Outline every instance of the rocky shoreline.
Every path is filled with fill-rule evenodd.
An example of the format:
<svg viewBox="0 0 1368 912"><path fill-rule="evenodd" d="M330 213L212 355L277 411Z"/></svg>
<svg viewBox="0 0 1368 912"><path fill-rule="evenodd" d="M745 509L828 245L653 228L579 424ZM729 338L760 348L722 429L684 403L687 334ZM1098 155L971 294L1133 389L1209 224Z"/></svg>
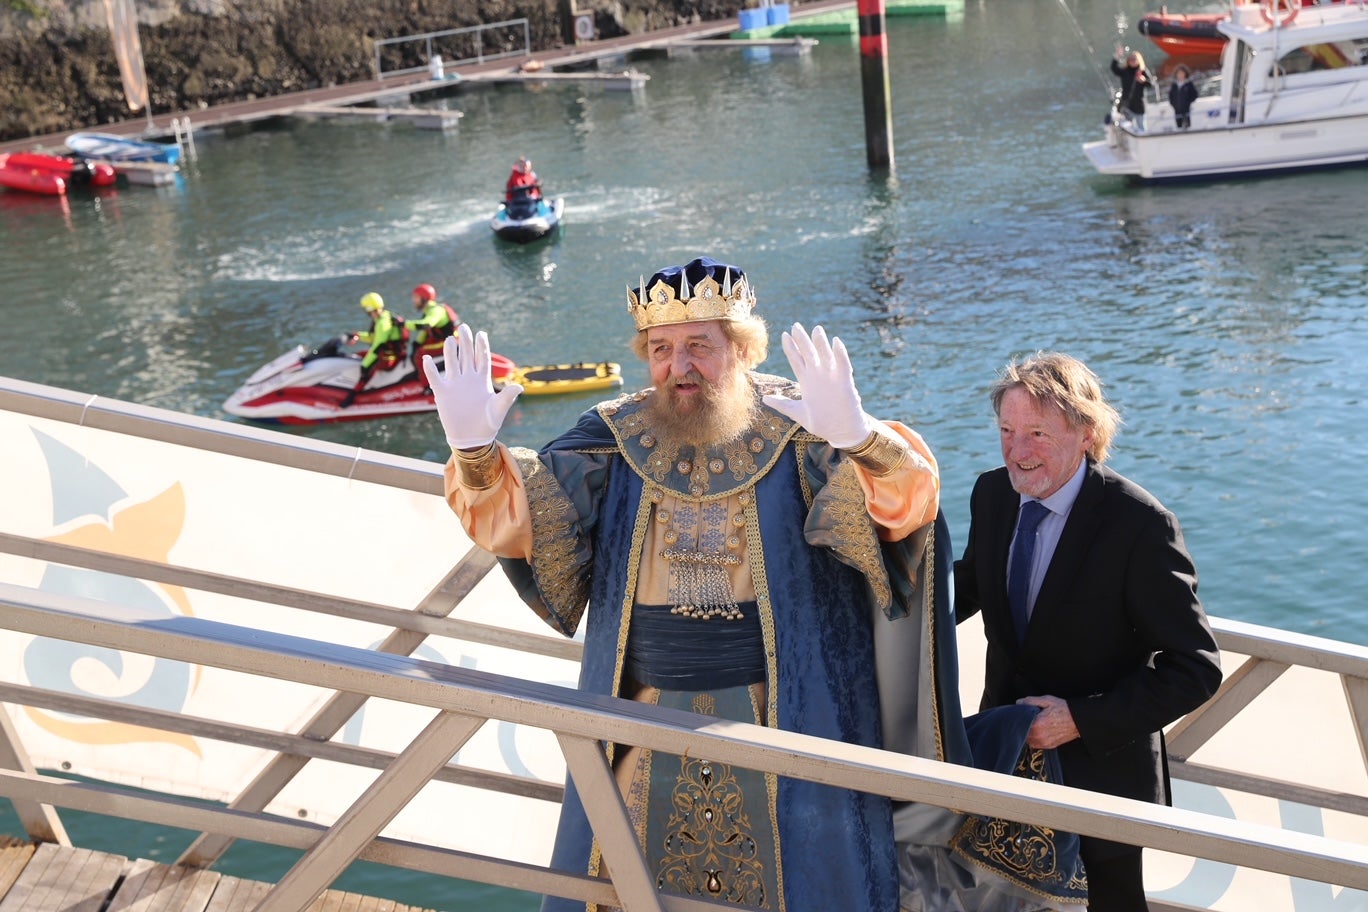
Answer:
<svg viewBox="0 0 1368 912"><path fill-rule="evenodd" d="M137 0L138 29L153 114L178 111L372 79L375 40L526 18L533 52L566 44L569 10L592 14L598 37L607 38L734 16L744 0L338 0ZM90 127L139 117L127 107L102 0L0 0L0 142ZM422 65L417 58L395 62L400 66Z"/></svg>

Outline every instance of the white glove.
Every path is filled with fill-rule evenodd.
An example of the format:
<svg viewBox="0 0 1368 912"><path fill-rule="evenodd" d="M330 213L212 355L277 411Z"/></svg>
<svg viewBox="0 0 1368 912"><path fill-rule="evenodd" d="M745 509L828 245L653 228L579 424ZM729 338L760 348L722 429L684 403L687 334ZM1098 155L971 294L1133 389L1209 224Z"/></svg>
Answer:
<svg viewBox="0 0 1368 912"><path fill-rule="evenodd" d="M518 383L507 383L498 393L494 391L491 378L491 362L487 335L483 330L473 336L467 324L460 324L456 335L447 338L444 343L444 370L437 367L431 355L423 356L423 369L432 391L448 444L454 449L477 449L494 441L507 413L523 389Z"/></svg>
<svg viewBox="0 0 1368 912"><path fill-rule="evenodd" d="M795 400L775 395L764 395L763 402L796 422L814 435L822 437L840 450L856 447L867 439L878 423L863 411L860 398L854 384L852 368L845 346L837 337L829 341L823 328L816 325L810 336L801 324L795 323L789 332L782 333L782 345L800 389L802 399Z"/></svg>

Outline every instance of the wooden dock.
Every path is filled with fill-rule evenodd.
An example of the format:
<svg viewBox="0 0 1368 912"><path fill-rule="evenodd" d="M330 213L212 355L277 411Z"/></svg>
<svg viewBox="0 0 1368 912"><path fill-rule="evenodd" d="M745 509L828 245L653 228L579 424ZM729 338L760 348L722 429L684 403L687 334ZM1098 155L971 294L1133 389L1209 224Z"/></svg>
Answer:
<svg viewBox="0 0 1368 912"><path fill-rule="evenodd" d="M36 844L0 836L0 912L230 912L252 912L271 889L268 883L246 880L208 870L174 866L87 849L60 846L49 843ZM306 912L431 912L388 900L328 889L313 900Z"/></svg>
<svg viewBox="0 0 1368 912"><path fill-rule="evenodd" d="M458 127L464 112L459 111L412 107L380 107L361 105L320 104L301 105L289 111L292 116L311 119L330 118L366 119L379 122L406 121L421 129L449 130Z"/></svg>
<svg viewBox="0 0 1368 912"><path fill-rule="evenodd" d="M409 98L453 91L464 81L536 82L535 75L545 82L567 78L600 80L605 88L639 88L641 84L603 72L576 72L581 68L601 69L625 61L629 55L714 39L719 47L731 35L737 49L769 47L777 54L789 53L784 44L802 51L793 29L780 36L767 33L748 40L738 34L739 20L733 17L654 30L536 51L512 66L505 60L459 66L460 73L449 71L446 80L432 80L425 74L308 89L299 92L220 104L201 109L155 113L148 119L137 118L101 125L101 131L132 137L162 139L174 135L173 123L179 120L192 131L247 132L260 123L274 120L310 105L342 107L409 104ZM853 23L854 0L810 0L794 6L793 20L810 21L827 13L849 14ZM61 148L71 131L0 142L0 152ZM543 67L535 74L525 72L529 63Z"/></svg>
<svg viewBox="0 0 1368 912"><path fill-rule="evenodd" d="M650 79L648 75L632 69L615 72L593 71L555 71L548 69L513 69L502 71L489 71L473 74L463 79L462 82L487 83L520 83L585 82L597 83L608 90L625 90L640 89Z"/></svg>
<svg viewBox="0 0 1368 912"><path fill-rule="evenodd" d="M668 49L687 49L732 50L765 49L776 55L785 56L789 55L798 56L810 53L813 46L818 43L817 39L799 36L786 38L754 38L750 39L732 38L708 39L682 39L673 41L668 45Z"/></svg>

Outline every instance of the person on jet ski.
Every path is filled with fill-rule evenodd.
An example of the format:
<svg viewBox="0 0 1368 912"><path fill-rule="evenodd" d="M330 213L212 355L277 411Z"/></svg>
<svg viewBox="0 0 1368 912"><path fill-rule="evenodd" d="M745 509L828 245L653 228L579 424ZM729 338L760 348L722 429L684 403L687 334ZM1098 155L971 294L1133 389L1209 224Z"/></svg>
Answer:
<svg viewBox="0 0 1368 912"><path fill-rule="evenodd" d="M421 358L423 354L431 354L435 358L442 356L443 340L454 334L460 323L460 318L451 306L437 300L436 289L430 284L424 283L415 287L412 293L413 303L420 316L408 322L411 333L411 357L416 370L421 371Z"/></svg>
<svg viewBox="0 0 1368 912"><path fill-rule="evenodd" d="M530 160L525 157L520 157L515 163L506 185L506 202L513 202L520 197L536 200L541 198L541 190L538 177L533 170Z"/></svg>
<svg viewBox="0 0 1368 912"><path fill-rule="evenodd" d="M370 330L354 332L349 340L369 343L369 348L361 360L360 379L340 404L342 408L351 407L359 392L366 386L377 366L382 370L389 370L404 360L407 353L408 330L403 318L389 312L385 307L383 299L378 293L370 292L360 298L360 306L371 318Z"/></svg>

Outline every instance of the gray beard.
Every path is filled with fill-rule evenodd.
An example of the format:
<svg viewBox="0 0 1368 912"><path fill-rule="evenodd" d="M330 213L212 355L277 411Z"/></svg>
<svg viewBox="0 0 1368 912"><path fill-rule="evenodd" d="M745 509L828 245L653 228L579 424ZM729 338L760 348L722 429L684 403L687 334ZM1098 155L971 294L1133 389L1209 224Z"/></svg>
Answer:
<svg viewBox="0 0 1368 912"><path fill-rule="evenodd" d="M696 409L689 413L682 413L675 407L672 396L658 389L652 392L643 407L652 431L666 445L691 445L697 450L728 444L740 438L754 422L759 410L759 400L744 371L738 371L726 386L704 385L704 393Z"/></svg>

